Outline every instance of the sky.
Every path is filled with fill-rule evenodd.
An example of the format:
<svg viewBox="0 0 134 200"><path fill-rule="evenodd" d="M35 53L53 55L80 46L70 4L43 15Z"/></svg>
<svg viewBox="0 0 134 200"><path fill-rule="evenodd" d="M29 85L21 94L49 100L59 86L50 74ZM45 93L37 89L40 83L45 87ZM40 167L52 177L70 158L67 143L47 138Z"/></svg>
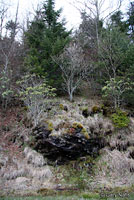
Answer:
<svg viewBox="0 0 134 200"><path fill-rule="evenodd" d="M72 5L71 6L70 0L56 0L56 9L63 8L62 17L63 18L65 18L67 23L67 28L69 29L73 28L77 28L80 22L80 14L78 10ZM36 10L38 2L39 3L43 1L41 0L19 0L19 15L20 21L23 18L25 18L26 14L31 13L31 15L32 17L32 13L34 13L33 9L34 10ZM11 15L15 14L15 9L17 5L18 0L9 0L10 2L13 6L11 6Z"/></svg>
<svg viewBox="0 0 134 200"><path fill-rule="evenodd" d="M55 0L56 4L56 9L63 8L62 17L66 17L65 18L67 22L67 25L66 25L68 29L75 28L73 29L78 28L79 25L81 20L80 17L80 13L77 8L82 4L78 5L75 3L72 2L75 0ZM34 13L33 9L34 10L36 10L38 2L39 3L43 1L41 0L19 0L19 20L22 21L22 19L26 18L26 14L31 13L31 15L32 17L32 13ZM12 5L11 8L11 15L14 15L15 13L15 9L17 5L18 0L9 0L10 4ZM123 0L123 4L122 8L126 13L126 8L128 7L129 3L132 0ZM111 9L113 9L115 7L118 0L105 0L106 3L110 2L108 1L114 2L111 4L113 4ZM105 6L104 4L104 11L106 7L107 8L106 4ZM82 2L85 0L80 0L78 1Z"/></svg>

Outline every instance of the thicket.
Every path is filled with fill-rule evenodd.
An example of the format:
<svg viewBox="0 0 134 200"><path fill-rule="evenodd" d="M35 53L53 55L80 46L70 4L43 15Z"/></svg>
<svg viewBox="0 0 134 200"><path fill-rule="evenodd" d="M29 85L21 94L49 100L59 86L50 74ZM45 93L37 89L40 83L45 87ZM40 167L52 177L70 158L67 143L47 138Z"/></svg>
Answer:
<svg viewBox="0 0 134 200"><path fill-rule="evenodd" d="M73 34L65 28L65 21L61 19L61 9L57 10L55 8L55 0L45 0L36 11L34 18L30 21L27 20L27 26L23 30L22 41L18 42L16 37L19 30L19 25L17 15L19 10L16 10L16 18L13 20L9 20L7 24L2 24L6 19L2 12L3 8L6 14L7 9L1 6L1 10L0 14L2 19L0 27L0 64L1 68L0 75L0 83L1 87L0 92L0 101L6 108L16 91L16 81L21 79L21 78L24 73L31 73L32 78L34 73L40 79L45 76L45 80L44 91L51 86L53 88L57 88L57 93L65 94L66 89L71 101L73 100L74 93L80 92L83 81L88 83L89 89L94 92L94 94L104 95L113 107L118 108L125 104L127 105L134 106L134 87L133 83L134 71L134 2L131 2L127 11L127 19L125 16L119 9L111 15L109 17L108 23L97 14L93 16L86 11L81 13L82 21L77 31ZM3 4L4 7L7 4ZM25 93L27 90L25 87Z"/></svg>

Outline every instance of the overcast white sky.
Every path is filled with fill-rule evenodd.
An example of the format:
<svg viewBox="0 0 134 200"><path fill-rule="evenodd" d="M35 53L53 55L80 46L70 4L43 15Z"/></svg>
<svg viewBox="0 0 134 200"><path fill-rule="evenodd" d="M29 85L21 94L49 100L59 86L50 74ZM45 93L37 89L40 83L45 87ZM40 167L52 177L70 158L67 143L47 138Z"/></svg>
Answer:
<svg viewBox="0 0 134 200"><path fill-rule="evenodd" d="M70 28L77 28L80 22L80 15L79 11L75 8L76 4L74 6L69 3L74 1L72 0L55 0L56 4L56 9L57 9L62 7L63 9L62 17L63 15L66 19L67 23L67 27ZM37 5L39 3L44 1L42 0L19 0L19 17L21 21L26 15L26 13L31 12L33 12L33 9L34 7L36 11ZM9 0L9 1L13 6L14 4L14 10L12 6L12 15L15 14L15 8L17 5L18 0ZM132 0L123 0L123 10L128 7L129 3ZM109 1L113 2L113 5L116 6L116 2L119 0L107 0L104 2L108 3ZM82 2L85 0L78 0ZM104 7L105 9L105 4Z"/></svg>

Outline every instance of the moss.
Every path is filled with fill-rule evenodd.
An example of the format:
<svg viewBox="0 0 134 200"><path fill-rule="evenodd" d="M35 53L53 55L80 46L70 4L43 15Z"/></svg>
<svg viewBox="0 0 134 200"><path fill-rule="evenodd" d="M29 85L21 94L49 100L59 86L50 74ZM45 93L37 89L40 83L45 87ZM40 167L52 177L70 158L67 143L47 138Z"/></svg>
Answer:
<svg viewBox="0 0 134 200"><path fill-rule="evenodd" d="M46 121L48 127L47 127L50 132L51 130L51 133L54 129L53 124L51 121Z"/></svg>
<svg viewBox="0 0 134 200"><path fill-rule="evenodd" d="M86 139L89 139L90 138L88 133L86 129L84 127L81 131L83 135L84 135Z"/></svg>
<svg viewBox="0 0 134 200"><path fill-rule="evenodd" d="M121 110L117 110L116 113L112 114L111 117L113 123L116 128L121 128L128 127L129 123L130 123L130 119L128 118L127 113Z"/></svg>
<svg viewBox="0 0 134 200"><path fill-rule="evenodd" d="M59 104L60 109L63 110L64 110L64 105L63 104Z"/></svg>
<svg viewBox="0 0 134 200"><path fill-rule="evenodd" d="M75 122L74 122L72 126L72 128L76 129L79 128L83 129L83 125L81 123Z"/></svg>
<svg viewBox="0 0 134 200"><path fill-rule="evenodd" d="M87 131L83 126L81 123L75 122L74 122L72 126L72 128L77 129L82 129L79 131L83 134L86 139L89 139L89 135Z"/></svg>
<svg viewBox="0 0 134 200"><path fill-rule="evenodd" d="M92 113L95 113L93 114L101 112L101 108L98 106L93 106L92 109Z"/></svg>

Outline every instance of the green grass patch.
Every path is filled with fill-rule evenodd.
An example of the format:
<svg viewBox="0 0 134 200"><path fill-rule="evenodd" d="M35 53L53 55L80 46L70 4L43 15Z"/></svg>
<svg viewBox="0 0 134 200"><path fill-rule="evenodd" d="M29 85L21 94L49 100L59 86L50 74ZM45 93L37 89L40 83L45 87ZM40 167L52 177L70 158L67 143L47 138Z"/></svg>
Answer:
<svg viewBox="0 0 134 200"><path fill-rule="evenodd" d="M41 196L29 197L0 197L0 200L134 200L134 194L114 194L110 193L106 195L106 194L102 196L96 193L84 193L86 194L82 194L77 196L78 195L66 196L65 195L59 196L49 196L45 197Z"/></svg>

